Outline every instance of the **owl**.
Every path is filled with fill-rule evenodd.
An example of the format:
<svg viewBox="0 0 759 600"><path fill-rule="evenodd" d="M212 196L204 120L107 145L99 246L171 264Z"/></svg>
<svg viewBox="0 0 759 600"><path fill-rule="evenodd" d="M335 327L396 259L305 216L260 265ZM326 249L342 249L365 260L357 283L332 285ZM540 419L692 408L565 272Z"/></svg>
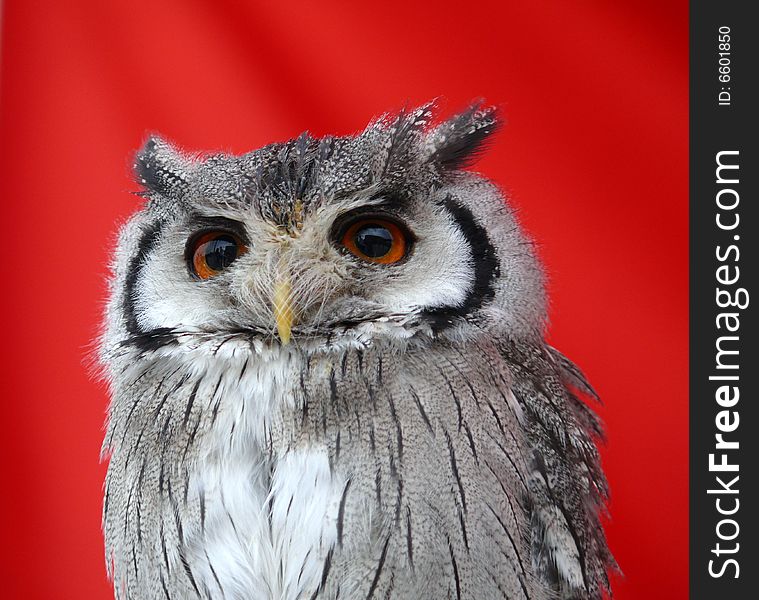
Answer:
<svg viewBox="0 0 759 600"><path fill-rule="evenodd" d="M383 115L354 136L313 138L309 133L238 156L225 153L190 155L153 136L136 155L135 172L146 202L120 230L99 352L112 397L102 455L109 460L102 511L107 564L117 599L374 600L600 599L609 593L608 572L615 567L600 524L608 493L596 446L603 428L583 399L596 396L577 366L546 342L544 277L534 249L496 185L468 169L498 125L497 111L477 102L457 116L440 121L435 104Z"/></svg>

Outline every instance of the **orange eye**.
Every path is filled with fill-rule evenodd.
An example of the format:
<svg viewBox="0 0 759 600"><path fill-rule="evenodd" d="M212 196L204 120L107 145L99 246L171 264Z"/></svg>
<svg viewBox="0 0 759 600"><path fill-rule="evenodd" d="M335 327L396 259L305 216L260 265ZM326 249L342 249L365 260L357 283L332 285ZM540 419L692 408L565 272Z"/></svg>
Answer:
<svg viewBox="0 0 759 600"><path fill-rule="evenodd" d="M232 262L247 250L246 246L232 233L224 231L213 231L200 235L192 244L188 262L191 270L199 279L204 280L216 275L230 266Z"/></svg>
<svg viewBox="0 0 759 600"><path fill-rule="evenodd" d="M400 261L406 254L408 243L406 235L398 225L391 221L379 218L362 218L351 224L342 236L341 242L346 249L359 258L371 262L385 264L391 264Z"/></svg>

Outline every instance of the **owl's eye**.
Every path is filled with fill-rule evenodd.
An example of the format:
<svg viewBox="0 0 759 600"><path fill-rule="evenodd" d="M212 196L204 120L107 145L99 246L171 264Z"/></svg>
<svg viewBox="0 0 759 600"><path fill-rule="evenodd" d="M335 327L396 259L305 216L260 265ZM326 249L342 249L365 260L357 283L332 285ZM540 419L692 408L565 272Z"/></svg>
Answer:
<svg viewBox="0 0 759 600"><path fill-rule="evenodd" d="M245 252L247 248L236 235L225 231L212 231L201 235L191 241L188 256L189 266L193 274L202 280L208 279L229 267L236 258Z"/></svg>
<svg viewBox="0 0 759 600"><path fill-rule="evenodd" d="M347 250L354 255L364 260L375 263L388 264L396 263L406 256L408 245L407 235L398 224L386 219L378 218L362 218L353 222L345 231L340 241Z"/></svg>

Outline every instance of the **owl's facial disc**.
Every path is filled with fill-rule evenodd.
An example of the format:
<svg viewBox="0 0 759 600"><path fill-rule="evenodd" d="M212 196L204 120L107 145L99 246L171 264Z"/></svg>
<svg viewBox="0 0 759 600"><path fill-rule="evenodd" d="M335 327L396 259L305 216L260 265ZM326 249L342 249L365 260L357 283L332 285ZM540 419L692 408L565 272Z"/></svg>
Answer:
<svg viewBox="0 0 759 600"><path fill-rule="evenodd" d="M383 337L401 342L421 334L435 333L437 325L456 317L445 312L449 306L458 311L478 284L472 265L475 248L464 232L460 217L443 202L423 198L402 204L380 198L360 196L353 200L319 205L304 215L302 223L295 231L263 218L255 211L189 211L164 222L155 230L146 230L132 264L126 308L133 317L129 331L137 340L160 338L196 335L221 342L231 336L249 337L267 344L294 344L301 349L345 342L364 344Z"/></svg>

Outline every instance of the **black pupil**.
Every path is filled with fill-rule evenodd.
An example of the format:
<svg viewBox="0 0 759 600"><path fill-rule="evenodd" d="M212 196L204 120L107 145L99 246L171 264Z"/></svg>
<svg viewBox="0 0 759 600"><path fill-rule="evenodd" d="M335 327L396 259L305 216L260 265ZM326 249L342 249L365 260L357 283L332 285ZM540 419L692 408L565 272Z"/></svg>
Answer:
<svg viewBox="0 0 759 600"><path fill-rule="evenodd" d="M355 236L355 243L357 248L366 256L372 258L380 258L388 254L392 248L393 238L391 233L387 228L374 224L368 224L358 230Z"/></svg>
<svg viewBox="0 0 759 600"><path fill-rule="evenodd" d="M207 266L214 271L220 271L226 268L237 258L238 252L238 247L237 243L233 237L229 235L221 235L205 243L204 253Z"/></svg>

